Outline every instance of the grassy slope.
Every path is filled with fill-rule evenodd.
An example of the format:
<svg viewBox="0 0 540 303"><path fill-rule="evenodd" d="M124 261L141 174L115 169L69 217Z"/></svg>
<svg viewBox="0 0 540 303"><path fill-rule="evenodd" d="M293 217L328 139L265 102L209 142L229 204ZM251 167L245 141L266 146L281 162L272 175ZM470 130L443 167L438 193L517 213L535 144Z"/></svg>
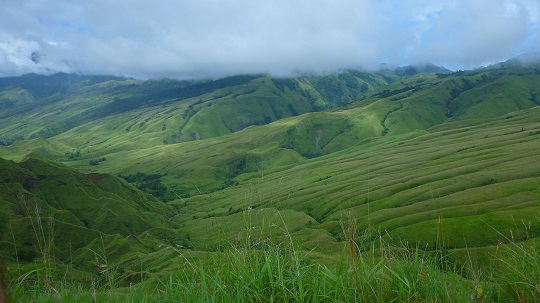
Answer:
<svg viewBox="0 0 540 303"><path fill-rule="evenodd" d="M92 289L99 289L99 296L120 301L127 299L165 301L183 298L189 293L189 301L204 298L237 298L266 300L262 293L280 300L320 301L325 300L399 300L453 301L475 297L485 302L533 300L539 296L533 286L538 273L535 255L517 245L507 252L497 245L494 261L499 266L480 271L469 262L465 273L442 267L440 259L418 251L402 255L394 248L398 240L421 241L419 245L442 238L449 247L464 239L471 247L463 253L474 255L476 251L471 243L483 245L530 239L538 234L538 173L526 160L536 161L535 149L540 139L539 108L483 122L462 121L439 126L422 135L385 138L341 152L317 158L287 170L244 177L240 185L221 192L178 201L180 214L175 218L182 232L188 233L190 242L196 249L221 251L214 254L176 248L144 233L137 237L103 236L72 228L64 230L61 221L55 221L54 229L64 240L70 236L81 238L80 234L95 238L85 248L86 254L74 253L70 258L76 267L94 274L94 284L73 286L59 277L75 270L59 266L59 272L44 285L20 291L23 298L40 300L92 300ZM388 223L377 219L387 218L399 227L384 235L383 258L343 256L343 245L338 239L346 240L352 222L356 221L358 249L373 253L365 234L366 204L353 205L355 195L373 197L370 220L379 227ZM315 220L320 207L311 208L312 216L294 208L304 208L301 201L313 202L312 194L322 188L335 196L325 198L345 201L346 207ZM44 176L43 172L61 172L60 182L73 180L66 168L35 163L28 167L43 167L28 175ZM291 241L310 251L306 260L302 251L289 251L285 244ZM136 287L117 289L141 281L154 281L150 290ZM18 176L21 169L4 168L10 181ZM513 181L507 182L503 177L476 184L496 172ZM342 256L342 262L320 255L318 251ZM419 189L422 194L407 198L411 191L398 188ZM457 185L455 193L440 191L448 185ZM321 267L320 263L338 262L340 266ZM439 173L450 173L449 179L437 179ZM478 139L477 147L468 146L470 139ZM462 252L450 249L450 259ZM504 171L490 160L509 168ZM51 294L52 281L59 284ZM392 154L397 148L402 152L398 156ZM4 160L3 166L16 165ZM489 224L503 233L495 233ZM338 233L332 232L331 226L337 227ZM439 164L433 168L429 165L434 161ZM483 200L476 204L471 198ZM115 185L109 179L107 186ZM430 198L435 190L438 196Z"/></svg>
<svg viewBox="0 0 540 303"><path fill-rule="evenodd" d="M344 72L338 75L289 79L275 79L265 76L238 76L209 81L176 81L172 80L140 81L94 76L79 76L60 74L49 77L35 76L0 79L0 86L0 119L0 144L7 145L22 139L58 137L58 141L67 140L73 150L87 149L90 154L96 145L114 150L123 150L209 138L237 131L251 125L261 125L284 118L335 106L352 101L351 97L368 91L399 78L374 74ZM337 95L330 96L327 92L335 86L345 86ZM336 81L323 82L328 78Z"/></svg>
<svg viewBox="0 0 540 303"><path fill-rule="evenodd" d="M264 127L251 127L243 131L196 142L189 142L178 144L163 144L164 133L177 128L182 122L179 112L161 106L151 107L91 122L49 139L45 145L42 141L20 141L7 148L0 148L0 155L14 159L30 150L39 148L41 153L88 172L94 170L115 173L132 173L139 172L163 174L166 183L174 186L179 193L190 195L212 191L231 183L231 179L241 173L273 168L296 163L303 158L311 158L336 152L376 137L406 134L410 132L421 131L448 121L492 118L518 110L536 106L532 93L540 77L534 70L514 70L510 71L492 71L457 74L445 77L427 76L412 77L374 90L363 99L343 109L307 114L280 120ZM264 78L251 81L245 89L251 89L251 94L241 93L234 99L233 88L224 97L191 106L209 123L190 124L199 116L194 114L183 129L189 129L201 136L221 129L230 133L228 124L238 120L222 118L233 115L240 117L255 107L258 114L265 115L267 105L271 103L275 110L281 106L276 100L256 101L275 90L289 95L296 82L291 80L279 82ZM107 160L98 167L89 166L89 160L98 158L106 155ZM81 151L78 157L68 156L75 151ZM213 107L222 108L217 117ZM168 136L182 138L176 133ZM269 121L279 117L274 115Z"/></svg>
<svg viewBox="0 0 540 303"><path fill-rule="evenodd" d="M38 158L31 157L20 163L16 163L0 159L0 167L2 174L0 181L0 250L4 259L9 264L20 264L29 271L38 264L45 264L44 270L52 271L61 270L66 263L75 266L75 270L68 273L70 279L83 280L97 278L100 263L115 267L118 276L137 268L132 260L138 257L143 262L147 255L158 250L160 245L168 246L185 244L186 240L175 224L167 221L167 217L173 214L172 208L113 176L101 174L92 174L84 175L70 168Z"/></svg>
<svg viewBox="0 0 540 303"><path fill-rule="evenodd" d="M540 129L539 108L526 111L513 114L511 118L501 117L486 121L456 122L431 129L426 133L390 137L355 146L343 151L307 161L286 169L279 169L243 175L238 178L240 184L209 195L203 195L176 202L182 212L174 219L185 225L187 229L197 233L196 226L212 225L212 229L224 235L219 239L209 241L205 232L199 232L191 237L197 247L218 245L219 241L234 238L237 212L246 211L250 206L263 214L278 208L291 213L287 222L296 222L299 235L311 233L310 240L324 250L340 239L341 223L351 217L356 218L360 229L372 225L386 233L389 241L397 244L403 241L420 244L428 249L434 249L434 243L443 239L448 248L480 247L494 245L499 241L520 240L540 232L540 222L537 218L540 207L537 202L540 194L538 179L540 172L533 164L538 160L537 150Z"/></svg>
<svg viewBox="0 0 540 303"><path fill-rule="evenodd" d="M235 227L222 222L239 222L231 218L249 207L268 208L261 213L272 213L272 209L291 209L287 215L300 225L297 235L314 246L320 244L325 249L331 248L339 238L341 220L349 216L358 217L363 228L369 222L387 232L396 241L420 242L431 250L444 229L446 246L456 248L489 246L504 238L512 226L515 238L524 238L524 231L513 221L512 216L528 219L534 223L534 202L537 197L537 172L528 163L534 162L537 125L535 109L518 114L507 111L535 105L527 94L538 79L538 74L521 75L519 85L513 85L516 75L489 74L494 78L487 82L481 74L469 74L444 78L412 79L375 91L357 106L346 110L309 114L281 120L263 127L251 127L239 132L217 138L174 145L162 145L134 152L126 151L108 154L107 161L98 166L101 171L163 173L167 183L179 193L197 197L176 201L181 213L177 218L191 235L192 243L202 249L223 245L216 240L227 242L234 238ZM479 105L495 109L484 111L486 118L505 114L492 120L469 120L466 115ZM210 241L198 226L207 226L204 230L220 230L225 236ZM505 84L513 89L509 92L490 89L492 81L499 87ZM67 163L88 170L86 159ZM502 109L491 103L500 100L502 94L508 106ZM215 191L236 182L240 185L207 195L198 195ZM445 218L444 227L437 224L440 216ZM324 156L307 161L300 157ZM388 131L383 137L383 117ZM455 107L448 113L449 104ZM412 128L424 131L411 132ZM496 230L505 231L501 236Z"/></svg>
<svg viewBox="0 0 540 303"><path fill-rule="evenodd" d="M98 120L110 123L110 141L83 143L92 132L87 129L92 124L96 133L107 128L94 121L52 138L22 141L0 150L3 156L18 158L36 147L43 155L61 160L79 169L118 173L143 172L165 174L164 181L184 197L169 203L178 211L172 222L188 240L178 239L200 251L177 251L170 242L157 240L172 236L162 217L134 232L128 228L143 218L128 210L114 208L132 205L126 201L107 205L108 211L97 211L103 218L91 219L97 227L87 228L76 209L67 209L59 197L66 196L80 202L80 191L109 197L100 190L114 192L123 182L93 174L94 185L76 185L74 172L50 163L44 166L34 159L14 170L32 176L24 182L1 182L8 192L25 192L29 182L50 173L71 176L38 186L32 193L56 219L55 231L73 238L89 229L85 236L91 237L96 230L109 228L110 233L89 243L83 238L87 251L71 255L80 266L88 265L89 252L106 251L112 263L117 264L124 281L138 282L150 273L174 270L185 261L186 255L196 256L250 239L248 248L263 248L272 243L290 242L288 235L305 249L332 255L340 255L344 235L344 222L354 222L361 231L373 225L388 245L416 244L429 251L445 246L452 259L464 259L493 252L499 244L536 238L539 233L540 171L532 164L540 160L537 151L540 138L540 109L535 107L534 88L540 77L533 70L519 71L488 71L458 74L446 77L425 76L407 79L374 90L361 100L346 108L291 117L263 126L253 126L223 136L178 144L163 144L137 150L122 149L129 141L113 132L127 124L129 115L138 113L149 129L159 132L159 123L147 118L164 113L156 106L113 117L124 123L119 128L113 120ZM31 221L22 214L15 218L10 212L17 199L16 195L4 195L1 216L13 219L15 223L4 226L3 246L12 246L9 230L15 224L26 227L29 232L17 234L16 239L29 237L26 242L32 243ZM88 166L88 160L104 155L108 158L97 167ZM82 143L81 153L70 160L67 154ZM272 80L274 86L287 95L290 87L276 85ZM253 92L263 99L265 89L259 87ZM64 246L58 254L62 258L68 257ZM60 188L58 196L49 193L51 188ZM162 224L161 228L145 231L147 227ZM131 214L123 219L114 213ZM3 162L6 167L18 164ZM137 237L124 237L138 232Z"/></svg>

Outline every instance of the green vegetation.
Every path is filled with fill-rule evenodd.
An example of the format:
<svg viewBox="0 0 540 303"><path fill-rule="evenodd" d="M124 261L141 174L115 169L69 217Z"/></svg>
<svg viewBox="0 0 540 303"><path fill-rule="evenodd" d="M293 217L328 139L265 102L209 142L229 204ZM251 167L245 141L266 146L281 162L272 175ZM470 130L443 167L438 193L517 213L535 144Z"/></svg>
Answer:
<svg viewBox="0 0 540 303"><path fill-rule="evenodd" d="M135 173L137 174L123 175L118 176L123 179L132 184L139 189L152 195L162 200L171 200L175 198L169 198L170 194L165 186L161 183L160 179L162 176L157 174L153 174L149 175L141 173Z"/></svg>
<svg viewBox="0 0 540 303"><path fill-rule="evenodd" d="M46 302L98 301L105 300L109 302L195 302L381 302L395 301L404 302L533 302L540 299L537 282L540 277L538 246L534 241L526 244L512 244L508 246L497 246L495 254L489 257L490 267L479 268L471 261L464 266L458 267L446 262L444 253L426 253L417 248L404 246L396 247L383 243L365 248L362 242L356 242L355 238L369 236L365 233L358 235L355 229L355 222L342 225L345 243L338 259L321 263L319 254L301 250L291 242L276 245L267 243L262 247L256 248L262 239L248 230L242 236L241 245L212 254L203 254L183 249L173 249L167 255L168 261L174 263L174 270L161 277L138 273L134 273L140 283L120 286L116 277L117 269L109 269L106 263L100 263L100 278L86 284L69 281L59 273L53 274L44 267L38 267L22 276L16 276L16 272L9 272L16 277L11 280L10 294L13 299L23 301ZM285 225L283 230L292 242Z"/></svg>
<svg viewBox="0 0 540 303"><path fill-rule="evenodd" d="M538 145L540 141L540 109L537 98L540 73L536 68L496 68L447 74L433 66L366 73L350 70L331 75L278 79L262 75L232 77L213 81L140 81L107 77L25 76L46 86L26 83L26 77L0 80L0 142L0 251L5 259L12 297L35 302L101 300L128 301L195 301L402 302L532 302L540 300L538 255L540 180Z"/></svg>

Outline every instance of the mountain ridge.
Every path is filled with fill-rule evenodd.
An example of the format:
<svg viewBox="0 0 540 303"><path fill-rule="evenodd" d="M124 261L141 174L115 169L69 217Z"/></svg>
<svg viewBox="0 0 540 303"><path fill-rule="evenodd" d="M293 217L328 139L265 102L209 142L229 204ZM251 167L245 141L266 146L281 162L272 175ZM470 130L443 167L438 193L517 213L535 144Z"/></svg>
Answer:
<svg viewBox="0 0 540 303"><path fill-rule="evenodd" d="M206 94L203 100L195 98L185 104L162 105L132 110L124 114L117 114L86 123L44 141L37 139L17 143L8 148L0 149L0 155L22 156L30 150L37 149L45 156L88 171L98 169L118 174L134 174L138 172L163 175L163 179L176 180L189 177L189 172L199 171L206 181L187 190L190 195L209 184L215 189L231 182L236 174L231 171L245 172L263 167L272 168L278 165L289 164L338 151L372 138L405 134L409 132L426 130L439 124L456 120L481 119L496 117L538 105L536 85L540 79L538 72L534 69L498 70L459 72L450 75L440 74L407 78L372 90L344 107L309 113L307 98L301 94L291 94L292 89L299 89L303 84L302 80L287 79L282 82L267 78L256 78L245 84L222 91L226 96ZM209 161L194 161L175 167L184 173L175 173L172 169L156 168L165 165L174 159L167 157L160 160L161 165L148 163L139 171L134 170L138 163L147 163L144 154L178 154L180 150L191 150L197 146L217 154ZM238 131L245 129L250 123L242 125L242 112L263 118L266 111L274 116L250 126L267 125L276 119L273 134L254 138ZM225 144L230 152L220 154L216 147L224 134L230 134L233 141L247 141L235 147ZM243 168L233 170L234 162L264 158L267 164L255 166L242 164ZM120 166L113 163L123 163L122 158L130 158L129 154L139 154L140 160ZM272 93L272 88L278 92L284 115L276 117L278 106L275 102L278 97ZM306 104L305 110L289 110L285 103ZM184 147L174 145L182 142L194 142ZM269 93L272 98L262 99L263 92ZM183 119L182 115L192 115L192 119ZM182 193L187 189L182 186L177 188ZM293 112L306 114L294 116ZM205 139L198 144L195 139ZM92 167L90 161L99 166ZM184 171L191 164L191 169Z"/></svg>
<svg viewBox="0 0 540 303"><path fill-rule="evenodd" d="M281 118L343 105L352 102L370 90L397 80L401 77L407 77L423 73L425 69L410 66L406 73L397 69L371 73L352 70L347 70L334 74L305 76L297 78L273 78L263 75L233 76L215 80L182 81L172 80L150 80L144 81L108 76L90 76L71 74L57 74L50 76L31 74L13 78L0 78L0 89L4 92L0 97L0 106L3 110L0 116L3 120L18 115L31 115L39 107L52 107L65 114L62 125L55 125L54 121L43 121L34 131L26 129L22 132L10 128L11 135L1 134L3 144L8 145L16 140L42 137L47 138L66 131L83 123L116 114L149 107L174 103L185 100L190 103L176 123L187 123L186 119L196 116L194 124L200 124L202 118L197 118L197 112L212 105L212 99L218 102L237 103L235 107L242 108L243 100L233 100L245 94L261 101L261 106L269 108L255 111L245 111L235 124L209 126L220 130L210 132L188 125L187 135L175 131L166 140L171 141L195 139L197 132L199 137L207 137L237 131L246 126L264 124ZM246 87L244 92L230 92L212 93L221 89L241 85ZM276 105L284 98L297 100L291 103L287 101L281 106ZM264 89L265 79L273 84ZM248 83L261 78L259 85ZM222 118L226 121L235 120L233 116ZM259 88L265 90L261 95L255 93ZM25 94L28 101L20 101ZM70 102L69 99L76 99L77 103ZM82 103L85 107L77 109ZM268 106L269 100L274 106ZM305 104L300 105L299 100ZM223 110L219 108L212 111ZM207 113L211 116L216 114Z"/></svg>

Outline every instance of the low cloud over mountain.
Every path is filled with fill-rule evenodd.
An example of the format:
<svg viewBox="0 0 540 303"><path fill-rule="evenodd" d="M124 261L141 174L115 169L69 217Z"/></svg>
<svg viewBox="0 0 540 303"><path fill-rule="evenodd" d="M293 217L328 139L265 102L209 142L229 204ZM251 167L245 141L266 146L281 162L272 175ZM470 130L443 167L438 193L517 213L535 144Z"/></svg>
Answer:
<svg viewBox="0 0 540 303"><path fill-rule="evenodd" d="M77 2L64 0L40 1L35 0L17 1L8 0L3 3L0 13L0 76L18 75L31 72L41 73L70 72L109 74L147 78L161 77L192 78L215 77L241 73L270 73L276 75L293 75L298 73L334 71L343 68L357 68L376 69L382 63L401 65L429 62L452 69L465 69L489 64L522 54L540 50L540 4L534 0L492 2L487 0L471 1L461 0L436 2L421 0L401 2L367 0L311 1L303 0L294 2L279 0L262 3L244 0L229 1L209 0L191 2L181 1L97 1Z"/></svg>

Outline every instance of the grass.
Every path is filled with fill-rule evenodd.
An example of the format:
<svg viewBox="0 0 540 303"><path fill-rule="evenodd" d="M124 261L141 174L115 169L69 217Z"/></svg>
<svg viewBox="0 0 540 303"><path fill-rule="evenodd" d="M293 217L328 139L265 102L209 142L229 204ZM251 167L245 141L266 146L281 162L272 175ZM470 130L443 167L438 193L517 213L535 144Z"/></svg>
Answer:
<svg viewBox="0 0 540 303"><path fill-rule="evenodd" d="M180 249L174 250L176 269L168 274L135 284L119 287L115 283L115 277L105 275L86 284L59 279L51 283L39 278L42 266L17 277L17 272L8 272L9 294L15 302L71 302L76 301L99 302L103 300L110 302L393 302L536 302L540 297L540 284L539 247L535 240L498 246L489 259L489 265L481 267L472 261L460 267L445 261L445 252L431 253L414 246L392 246L382 240L378 246L361 242L370 232L358 232L354 220L342 224L344 245L338 259L326 264L317 261L313 251L305 251L294 242L285 224L284 229L289 241L277 245L271 244L259 249L252 249L252 240L260 242L258 235L246 230L242 243L211 254L196 254L192 251Z"/></svg>
<svg viewBox="0 0 540 303"><path fill-rule="evenodd" d="M447 129L440 127L412 136L390 136L344 150L279 169L273 169L241 175L234 179L240 184L219 191L171 202L182 210L173 220L189 228L192 240L210 244L206 234L195 226L207 226L212 222L224 230L224 242L237 227L231 223L236 215L228 210L241 211L255 205L260 209L290 210L297 213L291 220L302 223L303 213L311 217L312 225L304 225L302 229L321 229L330 233L337 242L340 229L339 224L348 212L358 216L359 228L367 228L368 207L371 224L398 241L403 240L433 247L434 231L439 214L443 213L448 230L455 231L455 236L447 240L455 248L494 246L501 237L487 226L486 222L501 222L505 234L512 228L517 237L515 219L533 222L534 230L538 228L537 212L539 208L538 169L530 164L538 158L536 150L538 136L530 134L529 130L539 127L537 120L538 108L521 112L511 119L501 117L485 121L457 122ZM313 238L304 240L317 242L318 233L313 233ZM331 246L331 242L325 240L320 245ZM219 247L219 239L212 244Z"/></svg>
<svg viewBox="0 0 540 303"><path fill-rule="evenodd" d="M530 70L457 73L446 77L424 76L404 79L386 86L345 75L333 75L329 80L310 78L277 80L259 76L232 87L204 87L214 82L198 83L206 93L175 100L173 92L160 99L145 90L168 87L179 93L187 83L143 82L116 81L72 90L64 99L40 99L50 105L30 111L21 129L12 121L2 120L1 131L18 136L18 131L50 137L20 141L0 149L0 155L22 162L0 161L0 247L6 259L13 298L23 301L91 300L134 301L202 301L347 302L425 301L525 302L538 300L538 250L540 195L538 162L539 110L531 96L539 75ZM177 200L164 203L105 173L132 174L158 174ZM338 110L296 115L312 110L308 106L329 107L327 97L335 94L337 103L360 98L351 88L364 86L370 90L357 101ZM115 109L114 114L97 117L93 105ZM129 99L130 87L156 99ZM70 130L42 127L52 120ZM85 175L48 159L53 159L90 174ZM81 118L80 125L72 126L73 116ZM90 111L85 115L79 111L84 104ZM19 92L5 92L8 100ZM89 163L94 159L105 159L94 166Z"/></svg>
<svg viewBox="0 0 540 303"><path fill-rule="evenodd" d="M19 160L31 150L51 159L55 159L85 172L97 171L118 174L146 173L163 175L163 181L183 197L214 192L235 182L220 172L239 156L247 154L262 158L264 169L280 168L298 163L305 159L340 152L358 144L365 144L384 133L386 138L404 136L454 121L454 126L459 127L472 119L486 119L509 115L513 112L536 106L530 96L539 77L534 70L521 70L460 73L443 78L432 76L420 76L402 79L389 85L376 81L362 99L339 110L312 113L284 119L294 115L288 107L293 106L297 115L311 111L306 100L316 100L313 84L321 90L331 83L343 88L351 81L350 76L331 75L329 84L323 79L289 79L280 81L266 77L260 77L242 84L207 92L200 96L181 99L152 99L142 108L136 107L124 112L91 120L78 119L84 123L47 139L24 140L0 149L0 156ZM91 86L56 103L13 121L6 120L0 130L14 136L32 131L19 127L22 122L29 129L39 123L46 124L52 119L66 122L66 115L80 115L92 104L102 105L111 103L116 97L126 99L132 93L158 87L162 89L179 84L165 82L126 84L114 90ZM93 167L88 161L103 158L108 159ZM367 75L358 74L358 85L362 84ZM204 140L193 143L195 133ZM263 127L253 127L272 121L278 121ZM382 79L373 75L371 80Z"/></svg>
<svg viewBox="0 0 540 303"><path fill-rule="evenodd" d="M288 117L343 104L340 100L321 95L308 78L286 79L276 79L260 75L230 77L213 81L176 81L172 80L140 81L110 77L98 77L83 79L87 76L73 77L70 82L61 80L65 75L54 75L47 77L28 78L23 77L7 79L0 84L0 105L5 107L0 124L0 144L7 145L25 139L57 137L59 142L66 142L69 147L65 152L71 152L70 148L83 149L87 154L103 148L108 152L123 150L134 150L145 147L189 141L199 138L206 139L238 131L250 125L260 125ZM347 72L354 81L364 82L363 78L372 83L363 92L388 83L378 74L352 74ZM347 95L357 95L361 88L357 85L347 89ZM334 85L340 85L346 80L336 78ZM319 90L324 90L325 85L317 85ZM323 76L318 79L331 78L336 76ZM354 100L347 96L347 102ZM44 89L51 91L39 92ZM311 81L318 82L312 77Z"/></svg>
<svg viewBox="0 0 540 303"><path fill-rule="evenodd" d="M23 190L32 194L49 216L54 218L54 235L65 235L75 245L72 254L66 240L55 245L56 257L82 271L70 279L54 278L55 283L64 283L67 288L75 281L83 281L80 287L87 289L93 278L100 286L96 291L106 294L112 287L116 295L123 297L130 282L136 284L146 280L149 285L177 277L179 267L186 263L175 248L193 255L192 263L197 269L191 276L201 271L195 258L200 259L205 273L214 276L219 274L218 262L211 258L225 258L224 253L234 254L239 244L239 235L248 230L245 221L251 222L249 230L258 232L257 237L273 241L253 242L249 253L260 254L263 248L283 250L290 242L279 222L288 222L288 234L302 250L295 248L301 255L308 251L305 263L327 268L342 281L344 273L337 270L345 237L341 222L356 218L357 229L364 230L371 226L380 232L388 255L382 254L376 237L361 238L361 251L364 255L374 248L372 260L386 257L406 265L417 247L419 255L428 257L442 247L436 243L442 229L440 218L444 224L446 260L473 270L490 262L500 240L502 247L528 239L535 239L538 234L538 170L529 164L537 158L536 148L538 136L530 132L538 127L538 108L515 113L511 118L502 117L484 121L458 121L422 132L404 135L390 135L326 155L279 168L274 167L236 176L238 184L211 193L177 199L167 204L147 197L112 176L93 174L85 176L61 165L33 158L21 163L2 161L3 170L10 171L2 185L3 214L17 202L9 193ZM252 138L263 137L268 128L288 130L295 118L277 122L264 127L255 127L218 139L205 140L177 146L166 150L151 149L166 164L185 161L181 156L185 151L193 156L209 162L220 157L206 157L210 154L220 155L214 150L206 150L211 142L217 148L248 148L268 148L254 144ZM4 247L16 247L21 256L34 240L23 228L31 228L30 218L12 220L14 237L6 229L2 236ZM114 287L99 274L94 258L105 246L108 268L116 270ZM402 276L403 271L386 264L396 275L387 270L381 273L385 281ZM401 282L393 282L418 292L418 285L411 282L413 276ZM485 270L470 276L464 275L459 268L455 275L471 280L473 275L481 276L485 285ZM164 223L167 214L169 227L146 230ZM408 247L414 248L406 259L401 259ZM322 273L309 271L309 275L323 279ZM527 231L523 231L521 220L532 227ZM102 244L98 230L107 233ZM25 267L23 272L30 272L37 267ZM467 266L469 256L476 261ZM108 156L103 165L115 158ZM389 293L377 300L387 300ZM446 272L436 274L445 279ZM95 206L97 211L85 211ZM237 159L251 159L236 155Z"/></svg>

